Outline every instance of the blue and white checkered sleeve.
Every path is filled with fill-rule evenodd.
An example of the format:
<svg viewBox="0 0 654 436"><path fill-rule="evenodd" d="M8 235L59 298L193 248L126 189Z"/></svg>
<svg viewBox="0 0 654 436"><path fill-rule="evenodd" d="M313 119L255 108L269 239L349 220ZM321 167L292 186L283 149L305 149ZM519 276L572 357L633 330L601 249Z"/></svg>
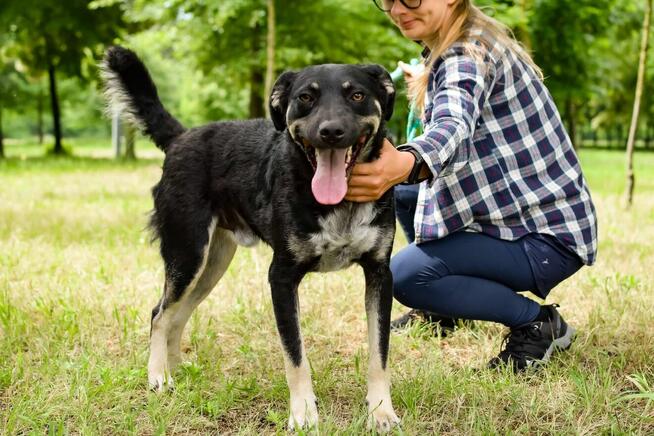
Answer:
<svg viewBox="0 0 654 436"><path fill-rule="evenodd" d="M495 70L493 62L489 60L482 65L477 64L469 55L450 50L444 56L442 61L433 75L431 91L429 97L433 103L430 119L426 122L424 133L405 145L416 149L422 156L434 175L442 173L452 161L466 161L468 155L467 151L483 106L494 82Z"/></svg>

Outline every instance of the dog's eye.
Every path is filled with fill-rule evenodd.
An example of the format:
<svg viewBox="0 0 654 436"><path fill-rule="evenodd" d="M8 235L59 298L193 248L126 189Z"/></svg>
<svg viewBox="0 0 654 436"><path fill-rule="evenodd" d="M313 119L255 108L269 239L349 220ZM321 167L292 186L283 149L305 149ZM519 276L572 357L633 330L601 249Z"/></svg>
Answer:
<svg viewBox="0 0 654 436"><path fill-rule="evenodd" d="M312 95L305 93L299 95L299 100L304 103L311 103L314 99Z"/></svg>
<svg viewBox="0 0 654 436"><path fill-rule="evenodd" d="M352 94L351 99L356 102L358 102L363 101L363 100L365 96L364 94L360 92L355 92L357 93Z"/></svg>

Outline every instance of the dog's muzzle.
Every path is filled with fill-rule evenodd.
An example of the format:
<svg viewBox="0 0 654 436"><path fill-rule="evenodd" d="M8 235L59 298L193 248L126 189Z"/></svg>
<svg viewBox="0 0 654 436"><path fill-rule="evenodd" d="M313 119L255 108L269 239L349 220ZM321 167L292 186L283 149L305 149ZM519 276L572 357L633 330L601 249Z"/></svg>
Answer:
<svg viewBox="0 0 654 436"><path fill-rule="evenodd" d="M372 134L361 134L353 145L345 148L334 148L314 147L308 140L300 137L300 144L314 170L314 176L312 180L312 191L315 199L321 204L332 205L340 203L343 199L347 191L347 184L355 164L365 148L369 146L373 136Z"/></svg>

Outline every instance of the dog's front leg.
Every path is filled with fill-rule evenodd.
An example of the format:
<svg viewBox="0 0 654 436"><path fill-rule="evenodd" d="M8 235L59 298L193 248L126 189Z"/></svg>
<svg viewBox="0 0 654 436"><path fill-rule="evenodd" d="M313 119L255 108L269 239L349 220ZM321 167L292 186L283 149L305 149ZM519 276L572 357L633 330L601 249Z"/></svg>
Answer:
<svg viewBox="0 0 654 436"><path fill-rule="evenodd" d="M271 288L274 311L284 354L286 377L290 393L290 414L288 423L289 429L304 428L309 428L317 425L318 419L316 400L312 387L309 363L305 351L300 330L299 319L298 286L304 274L303 272L299 271L297 265L274 258L269 271L269 280Z"/></svg>
<svg viewBox="0 0 654 436"><path fill-rule="evenodd" d="M389 344L390 318L392 303L392 276L387 262L381 261L371 256L362 260L361 265L364 270L366 284L365 303L367 317L369 348L368 392L366 397L369 413L369 426L375 425L378 430L384 432L389 431L392 427L400 422L393 408L390 395L390 378L387 363Z"/></svg>

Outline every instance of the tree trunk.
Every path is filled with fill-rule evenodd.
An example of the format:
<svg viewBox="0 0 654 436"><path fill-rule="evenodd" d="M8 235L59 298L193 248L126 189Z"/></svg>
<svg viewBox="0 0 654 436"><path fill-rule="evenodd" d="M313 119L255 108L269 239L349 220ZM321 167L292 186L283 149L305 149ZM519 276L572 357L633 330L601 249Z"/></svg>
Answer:
<svg viewBox="0 0 654 436"><path fill-rule="evenodd" d="M135 129L130 125L126 124L124 128L125 144L125 158L129 160L136 160L135 149Z"/></svg>
<svg viewBox="0 0 654 436"><path fill-rule="evenodd" d="M4 136L3 132L2 115L2 108L0 105L0 159L4 158L5 157L4 148Z"/></svg>
<svg viewBox="0 0 654 436"><path fill-rule="evenodd" d="M273 84L274 76L275 54L275 11L274 0L268 0L267 40L267 61L264 92L264 99L266 100L269 98ZM270 119L270 110L269 105L264 101L265 116Z"/></svg>
<svg viewBox="0 0 654 436"><path fill-rule="evenodd" d="M254 66L251 72L251 90L250 94L249 117L252 118L262 118L265 116L264 105L264 101L262 97L263 90L264 74L263 70L261 68Z"/></svg>
<svg viewBox="0 0 654 436"><path fill-rule="evenodd" d="M635 184L635 177L633 169L633 154L636 136L642 93L644 85L645 73L649 43L649 33L652 5L652 0L645 0L646 7L644 17L642 35L640 56L632 117L627 144L627 207L631 206L633 199L633 192Z"/></svg>
<svg viewBox="0 0 654 436"><path fill-rule="evenodd" d="M251 62L250 79L250 90L249 113L249 118L261 118L265 115L263 98L264 72L257 62ZM254 28L252 39L252 59L257 59L260 51L260 45L261 26L257 23Z"/></svg>
<svg viewBox="0 0 654 436"><path fill-rule="evenodd" d="M61 134L60 113L59 104L56 86L55 67L51 64L48 70L50 91L52 111L54 129L55 141L53 152L56 155L64 154L64 152L61 141Z"/></svg>
<svg viewBox="0 0 654 436"><path fill-rule="evenodd" d="M576 114L576 108L572 98L570 96L566 101L566 117L568 126L567 127L568 132L572 145L575 150L577 149L577 137Z"/></svg>
<svg viewBox="0 0 654 436"><path fill-rule="evenodd" d="M114 159L119 159L121 155L121 147L123 124L121 118L121 114L118 110L114 110L112 114L112 126L111 130L112 134L112 147L114 154Z"/></svg>
<svg viewBox="0 0 654 436"><path fill-rule="evenodd" d="M37 128L38 140L39 146L43 144L44 133L43 128L43 91L42 82L39 78L39 88L37 100Z"/></svg>

